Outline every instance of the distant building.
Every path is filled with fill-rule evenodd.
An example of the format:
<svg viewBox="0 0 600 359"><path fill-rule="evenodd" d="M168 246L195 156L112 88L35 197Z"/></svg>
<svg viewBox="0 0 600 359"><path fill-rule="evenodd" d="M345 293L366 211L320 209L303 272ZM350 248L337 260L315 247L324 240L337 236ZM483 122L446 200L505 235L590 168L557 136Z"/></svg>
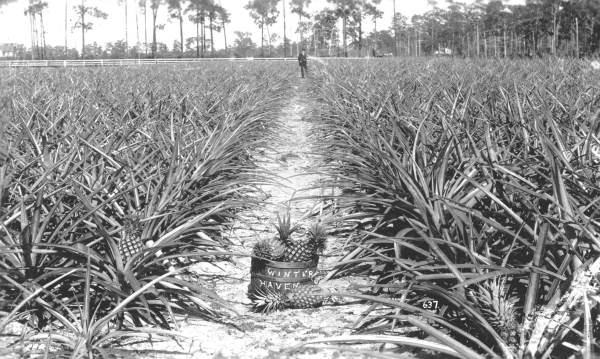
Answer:
<svg viewBox="0 0 600 359"><path fill-rule="evenodd" d="M439 48L438 50L434 52L434 55L452 55L452 49L448 48Z"/></svg>
<svg viewBox="0 0 600 359"><path fill-rule="evenodd" d="M0 58L4 58L15 57L18 48L18 44L8 43L3 43L5 44L0 44Z"/></svg>

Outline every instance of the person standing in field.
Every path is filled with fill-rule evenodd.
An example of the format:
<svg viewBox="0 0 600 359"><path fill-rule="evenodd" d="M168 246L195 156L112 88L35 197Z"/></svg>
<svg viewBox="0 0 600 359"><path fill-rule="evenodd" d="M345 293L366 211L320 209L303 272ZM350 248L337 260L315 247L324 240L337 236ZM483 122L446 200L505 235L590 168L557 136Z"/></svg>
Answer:
<svg viewBox="0 0 600 359"><path fill-rule="evenodd" d="M305 48L304 50L303 48L301 52L298 56L298 60L301 71L301 77L304 78L306 73L306 76L308 76L307 61L307 57Z"/></svg>

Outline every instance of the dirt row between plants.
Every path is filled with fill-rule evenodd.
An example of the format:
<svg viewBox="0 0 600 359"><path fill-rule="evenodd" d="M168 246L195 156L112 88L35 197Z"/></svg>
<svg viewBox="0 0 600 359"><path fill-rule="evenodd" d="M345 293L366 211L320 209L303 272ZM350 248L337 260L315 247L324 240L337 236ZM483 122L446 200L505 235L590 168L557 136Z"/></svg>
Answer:
<svg viewBox="0 0 600 359"><path fill-rule="evenodd" d="M341 353L305 350L285 352L306 340L348 334L353 323L364 309L362 305L330 306L305 310L286 310L265 315L250 311L250 301L246 295L250 277L250 257L236 257L232 263L225 262L216 267L210 264L203 264L195 269L199 272L225 275L214 283L214 289L221 297L230 302L239 315L231 320L240 330L227 325L207 322L197 323L181 329L183 334L192 336L196 339L187 350L194 358L275 358L286 357L309 358L339 357ZM312 105L308 90L308 80L304 80L294 86L288 103L281 111L282 130L275 142L255 156L255 162L273 179L272 183L262 185L260 189L260 206L241 212L229 236L234 243L233 251L250 254L254 243L260 239L275 235L274 222L277 212L289 207L293 224L311 212L320 212L322 203L315 199L298 201L289 201L294 198L319 195L332 190L318 186L322 176L316 173L318 160L311 135L311 124L307 117ZM322 257L319 270L327 270L334 258ZM327 284L339 287L348 286L348 281L338 281Z"/></svg>
<svg viewBox="0 0 600 359"><path fill-rule="evenodd" d="M204 263L194 268L198 273L222 275L214 284L214 290L240 314L230 320L240 329L224 324L198 321L190 322L181 328L181 333L194 339L175 347L172 342L167 348L155 347L155 349L177 350L195 358L352 358L371 357L367 354L332 348L309 346L298 348L304 341L350 334L354 325L366 308L363 304L348 302L339 298L319 308L285 310L269 314L254 313L246 295L250 277L250 257L235 257L233 261L214 264ZM262 170L268 171L274 182L260 186L261 204L240 214L229 236L234 243L233 251L250 254L254 243L261 238L276 235L273 225L277 212L289 207L293 223L309 224L329 204L316 198L301 200L292 200L300 197L329 195L336 190L319 185L324 178L318 172L319 157L312 131L313 123L310 118L316 103L310 96L310 80L299 80L290 91L291 98L280 114L283 127L279 137L270 147L256 154L255 159ZM343 245L345 238L328 237L328 248L318 264L321 277L338 257L331 252ZM335 290L345 289L357 279L345 278L318 283L323 286ZM373 345L362 349L374 350ZM165 354L152 354L163 358Z"/></svg>

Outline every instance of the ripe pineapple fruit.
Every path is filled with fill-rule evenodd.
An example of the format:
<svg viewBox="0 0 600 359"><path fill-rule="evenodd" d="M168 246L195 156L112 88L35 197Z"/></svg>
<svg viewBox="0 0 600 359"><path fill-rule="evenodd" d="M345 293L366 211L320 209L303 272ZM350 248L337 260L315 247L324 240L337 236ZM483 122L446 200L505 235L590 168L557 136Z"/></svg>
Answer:
<svg viewBox="0 0 600 359"><path fill-rule="evenodd" d="M309 229L305 240L294 242L288 241L283 256L283 261L299 262L312 260L316 255L324 250L326 235L325 227L319 222L315 222Z"/></svg>
<svg viewBox="0 0 600 359"><path fill-rule="evenodd" d="M295 242L291 242L287 247L286 245L283 255L283 261L290 262L302 262L311 261L317 253L317 247L315 242L309 239Z"/></svg>
<svg viewBox="0 0 600 359"><path fill-rule="evenodd" d="M295 308L302 309L320 306L325 300L332 295L329 291L316 285L302 285L287 292L274 291L269 289L255 291L249 294L249 298L253 301L253 310L258 312L267 313L286 308Z"/></svg>
<svg viewBox="0 0 600 359"><path fill-rule="evenodd" d="M331 294L329 291L316 285L303 285L305 286L300 286L291 291L287 294L289 302L293 308L308 308L320 306Z"/></svg>
<svg viewBox="0 0 600 359"><path fill-rule="evenodd" d="M283 243L276 238L270 238L266 239L259 240L254 246L253 251L253 256L263 259L271 260L275 261L281 259L285 251L285 247Z"/></svg>
<svg viewBox="0 0 600 359"><path fill-rule="evenodd" d="M140 252L144 249L144 247L141 236L142 236L142 229L139 222L139 219L131 217L125 218L125 222L121 232L121 238L118 245L118 249L122 259L123 263L126 263L131 257Z"/></svg>

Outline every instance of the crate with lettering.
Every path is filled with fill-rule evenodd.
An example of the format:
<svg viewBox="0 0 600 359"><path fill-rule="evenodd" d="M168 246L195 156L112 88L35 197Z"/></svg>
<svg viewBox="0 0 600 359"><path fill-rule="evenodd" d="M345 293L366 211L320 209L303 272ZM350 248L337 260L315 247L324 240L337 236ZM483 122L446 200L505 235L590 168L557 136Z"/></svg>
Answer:
<svg viewBox="0 0 600 359"><path fill-rule="evenodd" d="M277 292L287 292L297 288L302 285L314 284L313 278L317 274L318 256L314 256L312 260L301 262L284 262L274 261L257 258L252 258L251 267L251 281L249 287L249 293L267 290Z"/></svg>

